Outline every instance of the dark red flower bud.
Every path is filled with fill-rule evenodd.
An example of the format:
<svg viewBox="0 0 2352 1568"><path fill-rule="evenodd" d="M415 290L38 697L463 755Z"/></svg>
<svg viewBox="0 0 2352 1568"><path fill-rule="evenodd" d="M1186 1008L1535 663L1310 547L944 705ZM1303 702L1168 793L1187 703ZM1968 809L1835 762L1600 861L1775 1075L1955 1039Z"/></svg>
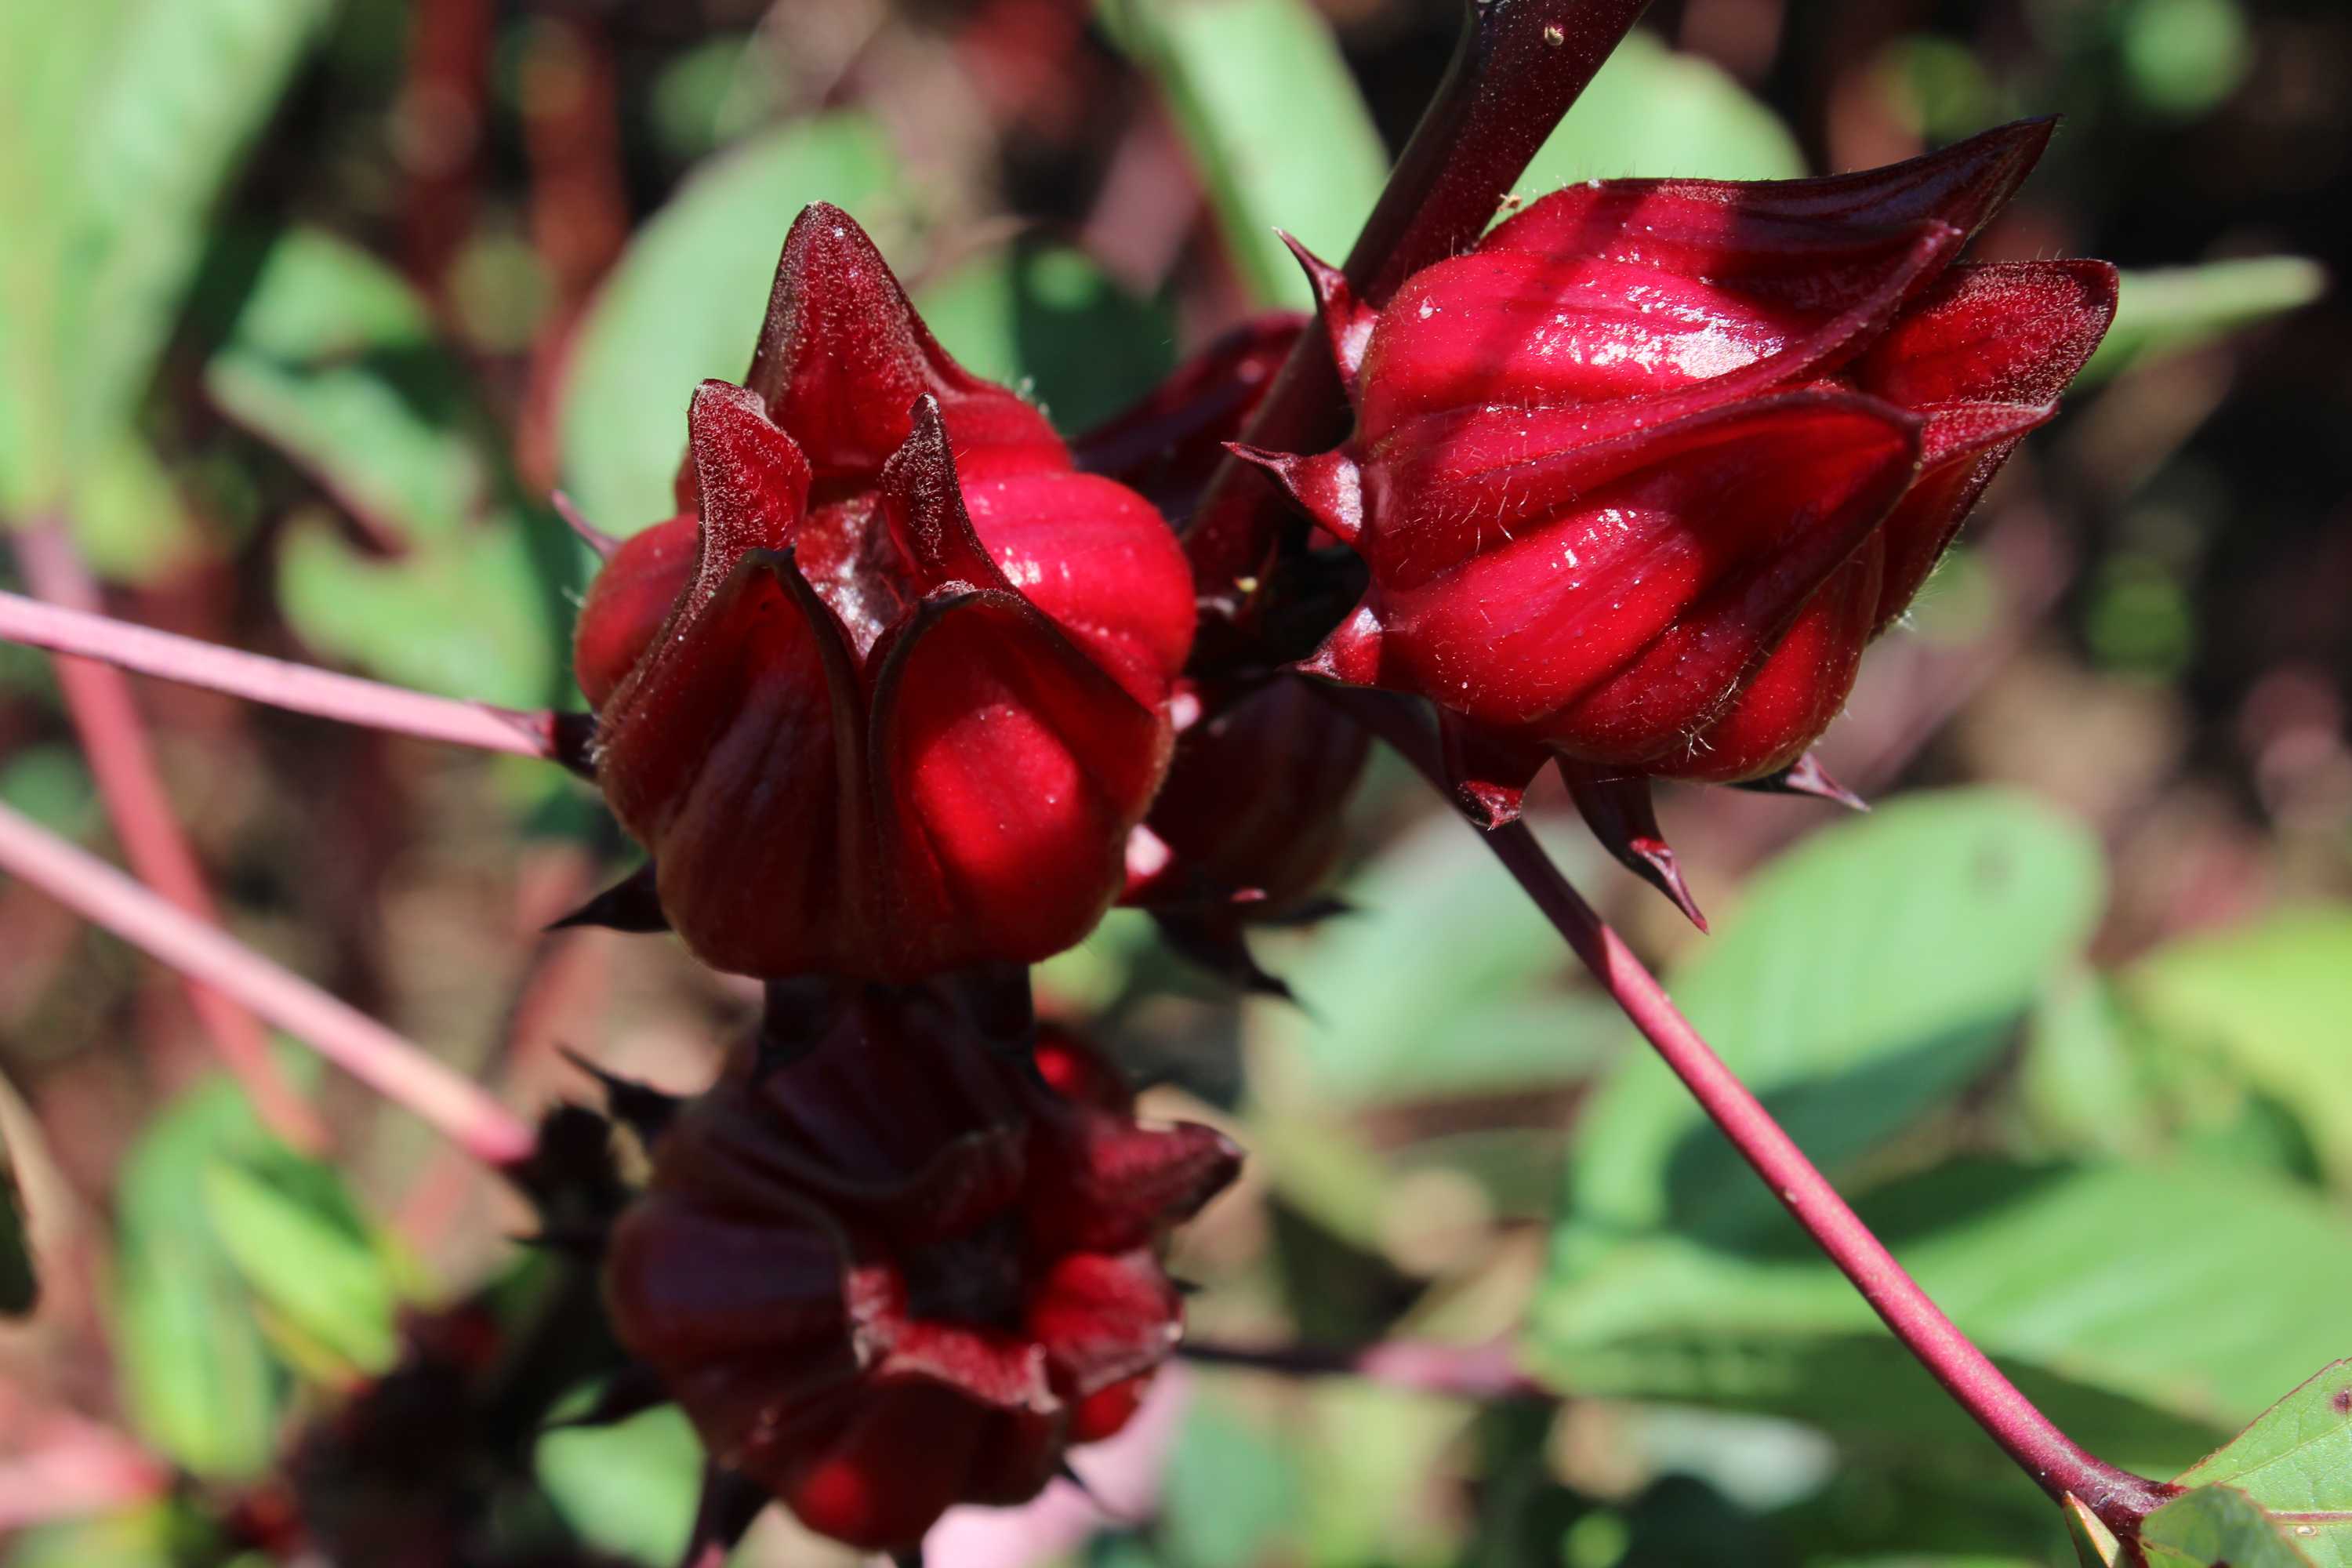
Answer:
<svg viewBox="0 0 2352 1568"><path fill-rule="evenodd" d="M1644 180L1594 182L1556 192L1499 226L1474 250L1416 273L1375 317L1313 263L1334 353L1359 414L1349 442L1320 457L1250 453L1370 566L1370 590L1305 668L1332 679L1413 692L1440 706L1465 798L1499 821L1547 757L1576 764L1580 798L1606 782L1670 777L1734 783L1786 776L1845 702L1864 645L1907 605L2000 462L2089 356L2113 315L2115 271L2095 261L1953 267L1957 250L2011 195L2047 142L2047 121L2010 126L1911 163L1830 179L1746 184ZM1658 855L1634 846L1645 803L1616 811L1612 849L1657 877Z"/></svg>
<svg viewBox="0 0 2352 1568"><path fill-rule="evenodd" d="M1116 479L1145 494L1167 517L1179 520L1188 515L1216 468L1226 459L1226 443L1238 438L1307 323L1307 317L1289 312L1274 312L1242 322L1183 363L1133 405L1073 441L1078 467Z"/></svg>
<svg viewBox="0 0 2352 1568"><path fill-rule="evenodd" d="M817 1531L869 1550L911 1547L950 1505L1025 1501L1055 1474L1066 1447L1117 1432L1181 1335L1181 1300L1158 1260L1167 1233L1232 1180L1239 1152L1205 1126L1141 1126L1115 1072L1079 1041L1049 1030L1037 1046L1034 1073L985 1034L961 988L937 984L909 991L870 987L844 1001L821 1039L796 1061L768 1067L756 1038L738 1047L716 1087L678 1111L655 1146L651 1186L614 1226L606 1268L606 1296L621 1342L657 1372L702 1436L715 1464L754 1480Z"/></svg>
<svg viewBox="0 0 2352 1568"><path fill-rule="evenodd" d="M1370 756L1370 734L1295 678L1280 677L1239 693L1201 693L1202 717L1180 731L1173 765L1146 823L1171 857L1147 885L1130 889L1129 902L1177 901L1204 889L1227 901L1238 898L1270 918L1291 912L1317 891L1345 840L1342 807Z"/></svg>
<svg viewBox="0 0 2352 1568"><path fill-rule="evenodd" d="M1150 910L1172 947L1238 984L1285 995L1287 988L1255 964L1244 937L1246 925L1313 920L1339 907L1317 896L1345 843L1344 805L1368 761L1371 736L1296 677L1281 676L1253 688L1193 691L1178 704L1199 714L1178 730L1174 763L1130 854L1130 879L1124 903Z"/></svg>
<svg viewBox="0 0 2352 1568"><path fill-rule="evenodd" d="M1169 757L1168 699L1193 629L1189 572L1163 521L1139 495L1110 480L1080 473L1036 410L1005 389L971 378L938 349L863 232L835 208L811 207L793 226L749 387L706 382L688 414L691 517L674 519L623 544L591 589L576 638L579 680L598 711L597 776L617 816L653 852L661 909L698 954L717 966L770 977L815 972L898 981L986 961L1034 962L1082 938L1121 888L1126 838L1152 796Z"/></svg>

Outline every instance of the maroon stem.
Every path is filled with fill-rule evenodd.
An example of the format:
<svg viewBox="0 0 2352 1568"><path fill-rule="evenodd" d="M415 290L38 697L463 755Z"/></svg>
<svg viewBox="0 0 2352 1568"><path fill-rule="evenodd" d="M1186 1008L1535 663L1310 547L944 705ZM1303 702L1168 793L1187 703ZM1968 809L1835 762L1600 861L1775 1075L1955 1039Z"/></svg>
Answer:
<svg viewBox="0 0 2352 1568"><path fill-rule="evenodd" d="M1466 0L1465 29L1451 64L1343 266L1358 298L1375 307L1385 304L1409 275L1468 247L1482 234L1528 163L1644 9L1648 0ZM1185 541L1202 602L1237 618L1251 601L1282 530L1295 516L1261 475L1231 459L1220 466L1189 527ZM1335 445L1347 435L1347 405L1320 332L1303 333L1247 427L1244 441L1275 451L1317 452Z"/></svg>
<svg viewBox="0 0 2352 1568"><path fill-rule="evenodd" d="M2087 1454L2042 1414L1940 1310L1669 999L1660 983L1566 879L1522 823L1514 823L1480 837L1747 1162L1901 1342L1990 1436L2055 1500L2072 1494L2119 1536L2135 1536L2140 1520L2175 1490ZM1325 689L1333 700L1399 751L1444 795L1448 792L1434 738L1414 714L1386 696Z"/></svg>
<svg viewBox="0 0 2352 1568"><path fill-rule="evenodd" d="M124 675L107 664L59 656L55 672L115 837L138 877L194 919L217 925L219 915L199 861L173 814L144 724ZM190 1006L226 1066L243 1086L265 1122L291 1145L314 1153L328 1144L328 1130L315 1109L298 1093L272 1059L267 1032L252 1013L201 982L183 977ZM39 597L59 606L94 615L100 607L100 592L62 521L50 518L16 533L15 555L26 580Z"/></svg>

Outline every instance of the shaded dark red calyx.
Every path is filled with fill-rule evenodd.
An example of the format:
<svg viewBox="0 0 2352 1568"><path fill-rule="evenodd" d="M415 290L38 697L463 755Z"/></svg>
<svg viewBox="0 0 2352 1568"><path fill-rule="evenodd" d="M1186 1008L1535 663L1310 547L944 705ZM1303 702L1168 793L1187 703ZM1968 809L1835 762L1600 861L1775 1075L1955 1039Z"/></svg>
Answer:
<svg viewBox="0 0 2352 1568"><path fill-rule="evenodd" d="M1110 1435L1133 1411L1134 1385L1168 1356L1181 1332L1181 1301L1157 1260L1166 1233L1233 1178L1238 1152L1205 1127L1139 1125L1118 1072L1077 1038L1048 1027L1009 1053L1001 1034L1026 1014L1012 975L978 974L915 987L789 988L777 995L782 1034L814 1041L780 1063L753 1037L736 1047L718 1085L680 1110L654 1146L652 1184L615 1226L604 1283L616 1333L656 1373L696 1425L717 1464L786 1502L810 1527L868 1550L909 1548L952 1503L1023 1501L1051 1479L1068 1443Z"/></svg>

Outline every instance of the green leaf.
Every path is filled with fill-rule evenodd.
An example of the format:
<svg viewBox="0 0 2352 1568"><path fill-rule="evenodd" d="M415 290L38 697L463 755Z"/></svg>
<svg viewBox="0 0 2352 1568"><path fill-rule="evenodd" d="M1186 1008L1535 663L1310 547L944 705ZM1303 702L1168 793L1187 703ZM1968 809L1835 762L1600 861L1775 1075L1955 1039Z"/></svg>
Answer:
<svg viewBox="0 0 2352 1568"><path fill-rule="evenodd" d="M544 581L532 544L515 529L496 529L403 557L376 558L348 544L330 520L312 513L290 522L280 540L277 589L288 621L307 643L396 684L467 699L528 707L548 701L559 676L560 642L551 616L536 610L525 614L523 594Z"/></svg>
<svg viewBox="0 0 2352 1568"><path fill-rule="evenodd" d="M204 1197L210 1222L227 1256L256 1296L326 1350L361 1372L377 1374L391 1368L399 1352L396 1314L400 1301L389 1264L336 1173L318 1163L283 1156L214 1163L205 1173Z"/></svg>
<svg viewBox="0 0 2352 1568"><path fill-rule="evenodd" d="M1605 1014L1547 983L1562 976L1569 961L1557 932L1456 821L1433 818L1400 840L1340 890L1350 910L1298 938L1258 938L1269 966L1289 983L1303 1005L1270 1004L1250 1009L1252 1033L1309 1064L1318 1097L1352 1104L1554 1084L1591 1073L1598 1047L1620 1033L1613 1011Z"/></svg>
<svg viewBox="0 0 2352 1568"><path fill-rule="evenodd" d="M820 199L848 209L902 262L893 243L906 226L899 172L881 130L863 116L844 113L791 124L750 140L701 167L639 232L601 290L582 326L563 393L561 423L566 484L589 518L609 531L626 534L672 514L671 483L684 447L686 407L696 384L709 377L740 380L751 361L784 234L799 209Z"/></svg>
<svg viewBox="0 0 2352 1568"><path fill-rule="evenodd" d="M2352 915L2338 910L2316 909L2281 915L2248 929L2171 944L2128 971L2119 981L2126 998L2166 1037L2214 1048L2239 1072L2295 1114L2309 1135L2331 1180L2339 1187L2352 1188L2352 1077L2342 1069L2352 1054L2352 1011L2347 1010L2347 975L2352 975Z"/></svg>
<svg viewBox="0 0 2352 1568"><path fill-rule="evenodd" d="M2309 305L2326 294L2330 279L2319 262L2299 257L2275 256L2218 261L2173 269L2126 271L2123 275L2116 318L2095 354L2077 380L2078 386L2090 386L2136 363L2203 345L2231 331Z"/></svg>
<svg viewBox="0 0 2352 1568"><path fill-rule="evenodd" d="M1335 264L1343 258L1378 199L1390 160L1328 25L1308 0L1103 0L1104 19L1162 91L1209 195L1231 255L1254 296L1263 304L1310 308L1313 299L1297 262L1274 231L1279 226Z"/></svg>
<svg viewBox="0 0 2352 1568"><path fill-rule="evenodd" d="M1719 68L1697 56L1675 52L1644 30L1627 36L1537 153L1515 188L1531 198L1582 180L1630 176L1671 176L1743 180L1793 178L1807 172L1802 152L1777 116Z"/></svg>
<svg viewBox="0 0 2352 1568"><path fill-rule="evenodd" d="M538 1479L567 1524L593 1545L638 1562L665 1563L673 1560L691 1530L701 1482L703 1458L700 1444L683 1414L675 1405L665 1405L611 1426L559 1428L541 1436L535 1450Z"/></svg>
<svg viewBox="0 0 2352 1568"><path fill-rule="evenodd" d="M1733 915L1669 977L1669 990L1694 1024L1815 1160L1833 1177L1987 1069L2015 1023L2086 940L2102 903L2100 853L2086 832L2027 798L1994 790L1915 795L1821 832L1755 877ZM1669 1224L1728 1238L1787 1226L1771 1199L1659 1061L1644 1050L1630 1058L1588 1110L1570 1182L1572 1237L1594 1240Z"/></svg>
<svg viewBox="0 0 2352 1568"><path fill-rule="evenodd" d="M474 400L467 369L439 342L428 307L396 273L358 247L319 231L296 229L274 239L226 339L205 367L205 392L220 408L313 474L380 540L409 547L459 534L497 500L498 466L489 455L492 430Z"/></svg>
<svg viewBox="0 0 2352 1568"><path fill-rule="evenodd" d="M1063 247L1018 245L982 255L921 290L915 302L936 336L967 368L978 374L1021 387L1045 406L1059 429L1080 430L1120 410L1172 368L1176 321L1168 302L1141 300L1125 293L1081 252Z"/></svg>
<svg viewBox="0 0 2352 1568"><path fill-rule="evenodd" d="M1960 1162L1867 1193L1855 1206L1928 1292L2076 1440L2120 1463L2163 1474L2216 1435L2245 1424L2272 1392L2341 1347L2342 1323L2296 1304L2352 1300L2352 1226L2305 1190L2239 1170L2195 1166L2039 1168ZM1791 1415L1855 1436L1951 1441L1970 1428L1894 1342L1849 1283L1800 1239L1767 1253L1728 1254L1678 1236L1627 1243L1576 1272L1556 1268L1537 1303L1531 1348L1564 1388L1584 1394L1684 1399Z"/></svg>
<svg viewBox="0 0 2352 1568"><path fill-rule="evenodd" d="M2016 1080L2017 1093L2036 1136L2035 1147L2054 1155L2128 1155L2150 1153L2162 1144L2158 1111L2126 1041L2125 1022L2109 980L2084 969L2060 977L2048 988L2033 1013Z"/></svg>
<svg viewBox="0 0 2352 1568"><path fill-rule="evenodd" d="M143 392L196 268L214 201L329 16L328 0L142 0L121 12L121 27L109 48L106 91L91 104L81 146L85 183L78 204L87 216L86 246L70 258L87 301L86 335L74 344L70 383L85 387L91 434L76 449L93 450Z"/></svg>
<svg viewBox="0 0 2352 1568"><path fill-rule="evenodd" d="M38 1301L38 1282L25 1219L25 1211L4 1132L0 1134L0 1316L21 1316L31 1312Z"/></svg>
<svg viewBox="0 0 2352 1568"><path fill-rule="evenodd" d="M208 541L183 497L176 479L154 447L139 432L127 428L87 462L79 475L72 513L76 538L88 565L106 578L135 582L166 577L203 558Z"/></svg>
<svg viewBox="0 0 2352 1568"><path fill-rule="evenodd" d="M216 1532L192 1516L193 1510L184 1503L159 1502L101 1515L35 1526L14 1536L5 1560L6 1568L184 1568L188 1563L211 1561L219 1549Z"/></svg>
<svg viewBox="0 0 2352 1568"><path fill-rule="evenodd" d="M2152 1568L2177 1568L2185 1563L2202 1568L2315 1568L2315 1559L2303 1549L2309 1537L2298 1537L2296 1525L2273 1519L2242 1492L2226 1487L2204 1485L2166 1503L2143 1521L2140 1541Z"/></svg>
<svg viewBox="0 0 2352 1568"><path fill-rule="evenodd" d="M22 516L63 506L77 515L90 509L79 490L124 443L205 247L211 207L330 12L327 0L93 0L89 5L8 6L0 26L0 210L9 213L9 244L0 247L0 508ZM110 565L152 569L173 556L102 551Z"/></svg>
<svg viewBox="0 0 2352 1568"><path fill-rule="evenodd" d="M215 1079L183 1096L146 1130L123 1163L116 1197L115 1342L127 1404L137 1429L152 1445L201 1477L247 1478L262 1473L273 1458L281 1385L239 1277L213 1227L205 1199L206 1174L217 1162L254 1156L272 1144L235 1083Z"/></svg>
<svg viewBox="0 0 2352 1568"><path fill-rule="evenodd" d="M1191 1404L1167 1464L1161 1520L1161 1542L1171 1568L1244 1568L1281 1555L1273 1549L1291 1537L1307 1500L1296 1449L1210 1390L1203 1390Z"/></svg>
<svg viewBox="0 0 2352 1568"><path fill-rule="evenodd" d="M388 552L362 550L324 521L297 520L280 542L278 583L283 610L306 642L386 679L449 695L520 705L546 702L558 693L569 615L558 592L576 552L552 519L524 505L503 456L503 440L475 400L467 371L436 338L428 309L396 274L359 249L320 233L295 229L273 241L224 344L206 364L205 389L218 405L319 479Z"/></svg>
<svg viewBox="0 0 2352 1568"><path fill-rule="evenodd" d="M2069 1493L2062 1501L2062 1512L2070 1542L2076 1552L2079 1568L2116 1568L2121 1552L2120 1542L2111 1531L2074 1497Z"/></svg>
<svg viewBox="0 0 2352 1568"><path fill-rule="evenodd" d="M2290 1393L2231 1441L2177 1478L2179 1485L2195 1488L2227 1484L2273 1514L2293 1516L2282 1524L2297 1549L2328 1568L2352 1563L2352 1360L2337 1360Z"/></svg>

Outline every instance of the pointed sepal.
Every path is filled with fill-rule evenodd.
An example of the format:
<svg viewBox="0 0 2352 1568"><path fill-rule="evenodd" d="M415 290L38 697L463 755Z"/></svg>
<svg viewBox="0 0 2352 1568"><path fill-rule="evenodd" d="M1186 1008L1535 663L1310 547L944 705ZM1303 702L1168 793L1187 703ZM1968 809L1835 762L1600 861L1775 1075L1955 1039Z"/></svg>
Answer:
<svg viewBox="0 0 2352 1568"><path fill-rule="evenodd" d="M1760 778L1739 782L1732 787L1757 793L1809 796L1834 803L1853 811L1866 813L1871 809L1867 802L1835 780L1822 765L1814 752L1808 752L1788 767Z"/></svg>
<svg viewBox="0 0 2352 1568"><path fill-rule="evenodd" d="M1624 866L1665 895L1704 933L1708 924L1689 890L1675 854L1658 828L1648 777L1606 772L1562 762L1560 772L1579 809L1600 843Z"/></svg>
<svg viewBox="0 0 2352 1568"><path fill-rule="evenodd" d="M677 1568L722 1568L770 1500L755 1483L714 1463L706 1463L696 1516Z"/></svg>
<svg viewBox="0 0 2352 1568"><path fill-rule="evenodd" d="M1299 1005L1287 982L1264 969L1255 959L1237 919L1211 912L1187 910L1162 910L1151 911L1162 941L1184 959L1242 991Z"/></svg>
<svg viewBox="0 0 2352 1568"><path fill-rule="evenodd" d="M572 1048L564 1046L560 1054L596 1081L604 1093L607 1111L614 1120L629 1128L646 1147L651 1148L673 1119L684 1100L643 1082L611 1072Z"/></svg>
<svg viewBox="0 0 2352 1568"><path fill-rule="evenodd" d="M544 928L550 932L586 927L597 927L632 934L649 934L669 931L669 921L661 905L656 866L649 862Z"/></svg>
<svg viewBox="0 0 2352 1568"><path fill-rule="evenodd" d="M1342 270L1321 260L1286 230L1276 233L1299 263L1318 300L1318 314L1339 377L1352 405L1356 402L1363 359L1380 314L1359 299Z"/></svg>
<svg viewBox="0 0 2352 1568"><path fill-rule="evenodd" d="M1267 473L1298 509L1336 539L1352 548L1359 548L1363 521L1363 502L1360 474L1357 462L1342 449L1312 456L1275 452L1235 441L1225 447L1233 456Z"/></svg>
<svg viewBox="0 0 2352 1568"><path fill-rule="evenodd" d="M1522 811L1525 793L1549 757L1542 747L1507 737L1440 708L1438 721L1441 757L1451 798L1467 819L1483 831L1492 831L1516 821Z"/></svg>
<svg viewBox="0 0 2352 1568"><path fill-rule="evenodd" d="M1014 591L979 538L963 500L954 457L937 398L926 394L910 405L908 437L883 466L880 485L884 511L894 544L921 593Z"/></svg>

